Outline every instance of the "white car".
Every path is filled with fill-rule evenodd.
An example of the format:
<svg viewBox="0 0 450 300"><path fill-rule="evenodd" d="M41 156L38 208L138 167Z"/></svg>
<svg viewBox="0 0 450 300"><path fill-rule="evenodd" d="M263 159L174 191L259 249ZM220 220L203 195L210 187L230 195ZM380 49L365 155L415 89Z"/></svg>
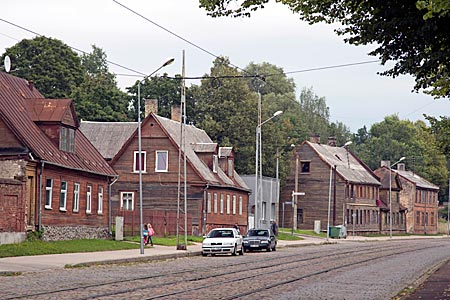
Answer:
<svg viewBox="0 0 450 300"><path fill-rule="evenodd" d="M243 239L239 232L234 228L217 228L210 231L203 241L202 246L202 256L206 256L209 254L213 255L216 254L226 254L230 253L233 255L238 255L236 254L242 255L244 254Z"/></svg>

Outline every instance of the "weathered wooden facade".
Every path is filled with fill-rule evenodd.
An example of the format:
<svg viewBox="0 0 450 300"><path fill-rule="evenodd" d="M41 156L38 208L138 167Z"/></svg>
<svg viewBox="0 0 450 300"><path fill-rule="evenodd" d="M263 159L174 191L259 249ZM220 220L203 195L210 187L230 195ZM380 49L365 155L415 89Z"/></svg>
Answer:
<svg viewBox="0 0 450 300"><path fill-rule="evenodd" d="M406 230L408 233L419 234L436 234L438 225L438 197L439 187L431 183L412 171L405 170L405 164L398 164L397 170L392 170L397 174L402 187L399 197L400 204L407 208L406 220Z"/></svg>
<svg viewBox="0 0 450 300"><path fill-rule="evenodd" d="M205 234L214 227L231 226L237 223L244 232L247 228L247 208L249 193L247 186L234 169L234 151L228 147L220 147L210 139L206 132L191 125L184 126L184 147L181 141L181 127L179 114L174 109L172 120L153 114L155 106L146 104L146 116L141 125L142 195L144 222L151 222L157 234L176 234L178 204L187 198L188 234L199 235ZM112 187L112 216L133 216L134 221L130 223L125 219L126 233L130 234L129 227L138 228L136 213L139 209L139 160L137 126L137 122L116 123L82 122L82 130L89 138L119 175L119 179ZM186 179L184 179L184 156L186 160ZM185 149L184 154L180 156L180 148ZM154 107L149 112L148 107Z"/></svg>
<svg viewBox="0 0 450 300"><path fill-rule="evenodd" d="M44 229L44 239L52 240L78 238L103 237L108 236L108 214L109 208L108 187L115 174L114 170L106 163L95 148L78 129L79 123L71 99L46 99L34 87L32 83L5 73L0 73L0 148L0 221L0 242L17 242L24 239L28 230Z"/></svg>
<svg viewBox="0 0 450 300"><path fill-rule="evenodd" d="M380 221L380 231L385 234L390 233L392 225L392 233L406 233L406 218L407 208L400 203L400 194L402 190L402 185L398 174L389 168L390 162L386 161L382 167L375 170L374 172L380 179L381 184L379 202L381 216ZM392 215L392 222L389 221ZM389 180L391 180L391 184L389 186Z"/></svg>
<svg viewBox="0 0 450 300"><path fill-rule="evenodd" d="M380 209L377 202L380 184L377 176L349 150L343 147L336 147L334 139L330 139L328 144L319 144L319 137L314 137L310 141L306 141L296 147L291 158L290 171L286 184L281 188L280 197L280 207L285 203L285 223L300 229L314 229L315 221L320 221L320 229L326 232L328 220L328 208L330 202L330 226L347 225L347 230L363 234L380 231ZM292 196L293 192L306 194ZM294 199L294 209L290 203Z"/></svg>

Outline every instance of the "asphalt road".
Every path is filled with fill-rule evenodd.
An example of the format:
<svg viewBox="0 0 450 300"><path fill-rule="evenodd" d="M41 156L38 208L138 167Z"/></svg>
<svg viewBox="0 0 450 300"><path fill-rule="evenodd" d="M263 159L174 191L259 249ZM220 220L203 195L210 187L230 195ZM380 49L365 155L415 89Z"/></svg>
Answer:
<svg viewBox="0 0 450 300"><path fill-rule="evenodd" d="M436 240L412 240L333 244L294 248L285 248L269 253L263 252L247 253L243 256L190 257L175 260L69 269L59 269L0 278L0 299L7 299L252 299L390 299L406 287L419 282L422 275L435 266L450 258L450 243L446 238Z"/></svg>

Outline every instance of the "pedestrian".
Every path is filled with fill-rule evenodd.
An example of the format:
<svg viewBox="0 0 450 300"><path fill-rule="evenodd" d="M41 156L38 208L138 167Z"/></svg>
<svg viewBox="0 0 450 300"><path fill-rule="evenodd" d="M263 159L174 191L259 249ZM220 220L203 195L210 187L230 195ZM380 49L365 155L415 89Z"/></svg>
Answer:
<svg viewBox="0 0 450 300"><path fill-rule="evenodd" d="M275 220L272 220L271 223L271 229L275 236L279 235L278 234L278 226Z"/></svg>
<svg viewBox="0 0 450 300"><path fill-rule="evenodd" d="M240 234L239 226L236 222L235 225L232 227L235 228L238 232Z"/></svg>
<svg viewBox="0 0 450 300"><path fill-rule="evenodd" d="M149 233L148 229L148 225L146 224L144 224L143 229L143 241L145 245L148 244L148 238L149 234L147 233Z"/></svg>
<svg viewBox="0 0 450 300"><path fill-rule="evenodd" d="M153 245L153 240L152 238L155 233L154 229L153 228L151 223L149 223L147 224L148 232L147 246L150 241L151 245L152 247Z"/></svg>

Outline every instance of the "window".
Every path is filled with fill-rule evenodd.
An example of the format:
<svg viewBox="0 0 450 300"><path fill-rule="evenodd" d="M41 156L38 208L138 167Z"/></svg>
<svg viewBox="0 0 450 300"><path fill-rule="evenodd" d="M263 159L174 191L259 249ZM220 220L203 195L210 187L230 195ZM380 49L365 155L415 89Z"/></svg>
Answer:
<svg viewBox="0 0 450 300"><path fill-rule="evenodd" d="M133 172L139 172L139 151L134 151L134 157ZM145 151L141 151L141 161L140 159L142 166L142 172L146 172L146 153Z"/></svg>
<svg viewBox="0 0 450 300"><path fill-rule="evenodd" d="M211 213L211 204L212 206L211 199L211 193L207 193L207 213Z"/></svg>
<svg viewBox="0 0 450 300"><path fill-rule="evenodd" d="M79 200L80 184L78 183L74 183L74 187L73 202L73 210L74 212L78 212L79 210Z"/></svg>
<svg viewBox="0 0 450 300"><path fill-rule="evenodd" d="M310 173L310 162L308 162L302 161L301 164L301 173Z"/></svg>
<svg viewBox="0 0 450 300"><path fill-rule="evenodd" d="M217 213L218 209L218 200L217 193L214 193L214 213Z"/></svg>
<svg viewBox="0 0 450 300"><path fill-rule="evenodd" d="M239 198L239 215L242 215L243 211L243 199L241 195Z"/></svg>
<svg viewBox="0 0 450 300"><path fill-rule="evenodd" d="M60 150L70 152L74 152L74 142L75 130L70 128L62 127L60 129Z"/></svg>
<svg viewBox="0 0 450 300"><path fill-rule="evenodd" d="M220 213L223 214L224 212L224 198L223 194L220 194Z"/></svg>
<svg viewBox="0 0 450 300"><path fill-rule="evenodd" d="M134 193L132 192L121 192L121 208L124 210L134 210Z"/></svg>
<svg viewBox="0 0 450 300"><path fill-rule="evenodd" d="M234 171L233 165L233 161L232 159L228 159L228 175L229 177L233 177L233 169Z"/></svg>
<svg viewBox="0 0 450 300"><path fill-rule="evenodd" d="M66 207L67 193L67 182L65 181L61 181L60 196L60 207L59 207L61 211L66 211Z"/></svg>
<svg viewBox="0 0 450 300"><path fill-rule="evenodd" d="M53 179L47 178L46 181L46 193L45 204L45 208L50 209L51 209L52 203L52 193L53 183Z"/></svg>
<svg viewBox="0 0 450 300"><path fill-rule="evenodd" d="M91 185L87 185L86 207L86 213L91 213L92 196L92 187Z"/></svg>
<svg viewBox="0 0 450 300"><path fill-rule="evenodd" d="M416 212L416 221L417 225L420 225L420 212Z"/></svg>
<svg viewBox="0 0 450 300"><path fill-rule="evenodd" d="M102 214L103 210L103 186L99 186L98 189L98 214Z"/></svg>
<svg viewBox="0 0 450 300"><path fill-rule="evenodd" d="M156 162L155 171L158 172L167 172L168 170L168 151L156 151Z"/></svg>
<svg viewBox="0 0 450 300"><path fill-rule="evenodd" d="M227 214L230 214L231 209L230 196L231 195L226 195L226 210Z"/></svg>
<svg viewBox="0 0 450 300"><path fill-rule="evenodd" d="M218 172L218 157L217 155L213 155L213 172L216 173Z"/></svg>
<svg viewBox="0 0 450 300"><path fill-rule="evenodd" d="M235 214L236 214L236 195L233 195L232 206L232 213Z"/></svg>

